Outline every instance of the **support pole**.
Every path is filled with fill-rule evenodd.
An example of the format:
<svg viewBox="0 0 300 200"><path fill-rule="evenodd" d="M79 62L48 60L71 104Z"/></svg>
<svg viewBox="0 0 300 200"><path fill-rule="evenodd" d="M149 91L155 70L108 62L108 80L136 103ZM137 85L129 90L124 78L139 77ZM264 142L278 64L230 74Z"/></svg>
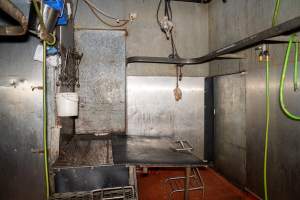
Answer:
<svg viewBox="0 0 300 200"><path fill-rule="evenodd" d="M186 177L185 182L184 198L184 200L189 200L189 191L190 179L191 167L186 167L185 170Z"/></svg>

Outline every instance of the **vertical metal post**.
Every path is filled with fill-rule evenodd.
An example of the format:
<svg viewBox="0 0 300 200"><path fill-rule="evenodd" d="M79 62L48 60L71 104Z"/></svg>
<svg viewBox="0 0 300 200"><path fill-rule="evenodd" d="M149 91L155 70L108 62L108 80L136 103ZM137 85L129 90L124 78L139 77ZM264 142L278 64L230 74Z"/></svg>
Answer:
<svg viewBox="0 0 300 200"><path fill-rule="evenodd" d="M186 167L185 170L186 175L185 184L184 196L184 200L189 200L189 191L190 179L191 167Z"/></svg>

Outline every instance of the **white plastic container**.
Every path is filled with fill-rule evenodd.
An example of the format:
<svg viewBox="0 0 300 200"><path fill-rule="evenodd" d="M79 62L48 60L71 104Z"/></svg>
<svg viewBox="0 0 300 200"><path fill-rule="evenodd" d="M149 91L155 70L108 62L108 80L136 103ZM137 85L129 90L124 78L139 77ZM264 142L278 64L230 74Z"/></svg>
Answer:
<svg viewBox="0 0 300 200"><path fill-rule="evenodd" d="M56 96L56 101L57 113L59 117L65 117L78 116L78 106L79 98L77 93L67 92L65 93L57 93Z"/></svg>

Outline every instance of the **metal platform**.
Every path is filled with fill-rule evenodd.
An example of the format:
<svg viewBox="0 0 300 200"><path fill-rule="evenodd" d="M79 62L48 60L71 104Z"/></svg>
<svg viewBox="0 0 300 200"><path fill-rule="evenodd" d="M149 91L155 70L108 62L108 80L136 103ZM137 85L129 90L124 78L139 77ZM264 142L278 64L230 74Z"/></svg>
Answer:
<svg viewBox="0 0 300 200"><path fill-rule="evenodd" d="M129 180L130 179L129 168L125 166L109 165L108 166L88 167L73 167L57 168L53 170L54 175L53 179L55 184L55 192L58 193L76 192L85 191L90 191L102 188L124 187L130 185Z"/></svg>
<svg viewBox="0 0 300 200"><path fill-rule="evenodd" d="M161 137L139 136L115 135L104 136L86 135L79 135L76 136L61 148L60 156L56 163L52 166L55 168L91 166L112 165L114 164L119 165L142 165L147 166L170 167L189 167L206 165L206 162L205 162L194 155L189 151L178 151L178 142L171 137Z"/></svg>

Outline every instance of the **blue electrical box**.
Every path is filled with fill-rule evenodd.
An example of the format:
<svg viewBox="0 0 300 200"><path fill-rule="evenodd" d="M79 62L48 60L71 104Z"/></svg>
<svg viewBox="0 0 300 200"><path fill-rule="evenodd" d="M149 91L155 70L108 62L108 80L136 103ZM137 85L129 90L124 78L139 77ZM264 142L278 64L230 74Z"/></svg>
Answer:
<svg viewBox="0 0 300 200"><path fill-rule="evenodd" d="M50 7L56 10L59 10L61 14L60 15L57 22L57 25L61 26L66 25L68 21L67 10L65 6L65 4L63 0L44 0L44 3Z"/></svg>

